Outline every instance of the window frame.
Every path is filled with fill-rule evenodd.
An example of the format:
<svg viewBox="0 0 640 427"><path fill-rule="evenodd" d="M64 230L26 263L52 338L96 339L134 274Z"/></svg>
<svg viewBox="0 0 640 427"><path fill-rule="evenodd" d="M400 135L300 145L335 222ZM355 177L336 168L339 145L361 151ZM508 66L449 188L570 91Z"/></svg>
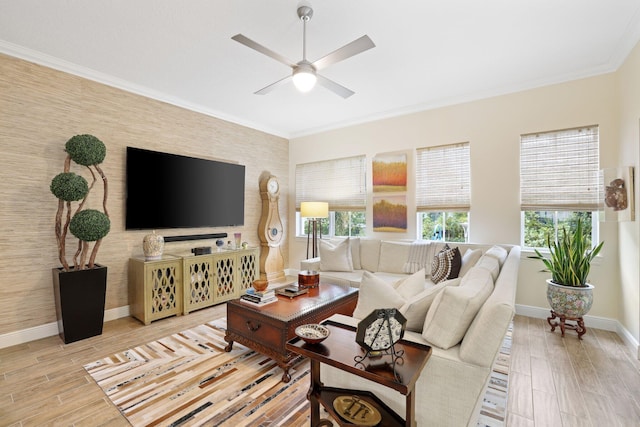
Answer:
<svg viewBox="0 0 640 427"><path fill-rule="evenodd" d="M556 241L561 231L558 218L561 212L569 214L581 212L591 213L591 245L596 246L599 240L598 180L599 168L599 125L590 125L551 131L544 131L520 135L520 209L521 213L520 244L523 249L531 251L537 249L544 254L549 252L547 245L539 247L527 246L525 241L526 235L526 212L548 212L553 214L553 231ZM581 166L566 172L566 165ZM550 150L562 155L556 157L549 157ZM580 153L580 162L575 162L575 153ZM540 185L533 185L538 180ZM540 147L534 147L537 142Z"/></svg>
<svg viewBox="0 0 640 427"><path fill-rule="evenodd" d="M321 219L321 221L329 220L329 221L327 234L322 234L319 238L326 238L330 239L335 238L358 237L365 237L367 229L366 218L366 210L359 210L357 211L342 211L345 212L363 212L365 215L365 225L363 234L357 235L341 236L343 235L335 235L335 215L337 211L329 211L329 217L326 219ZM308 235L304 233L305 227L305 221L309 220L306 218L302 218L299 211L296 211L296 237L306 238ZM351 230L351 227L348 228Z"/></svg>

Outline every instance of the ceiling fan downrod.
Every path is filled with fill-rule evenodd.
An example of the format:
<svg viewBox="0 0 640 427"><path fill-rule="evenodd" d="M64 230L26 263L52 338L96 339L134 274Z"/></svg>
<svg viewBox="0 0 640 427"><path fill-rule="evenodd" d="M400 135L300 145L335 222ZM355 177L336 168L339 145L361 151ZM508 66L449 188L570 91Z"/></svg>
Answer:
<svg viewBox="0 0 640 427"><path fill-rule="evenodd" d="M300 6L297 10L298 17L300 18L303 23L303 61L306 61L306 23L312 18L313 14L313 9L308 6Z"/></svg>

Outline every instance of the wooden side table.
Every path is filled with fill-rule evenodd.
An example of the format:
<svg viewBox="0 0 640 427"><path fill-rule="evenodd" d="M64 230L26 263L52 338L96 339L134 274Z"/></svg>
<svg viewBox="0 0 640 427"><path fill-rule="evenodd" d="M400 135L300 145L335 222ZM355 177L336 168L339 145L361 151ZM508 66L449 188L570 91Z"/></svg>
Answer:
<svg viewBox="0 0 640 427"><path fill-rule="evenodd" d="M367 359L360 363L355 363L354 356L364 354L364 350L355 342L356 328L329 321L321 323L329 328L330 336L320 344L307 344L297 337L287 342L287 350L309 358L311 366L311 382L308 397L311 408L311 427L333 425L326 420L320 420L319 404L323 406L340 426L351 426L355 424L343 418L334 408L334 400L341 396L354 396L365 401L379 411L381 417L380 426L415 426L415 383L431 355L432 347L403 340L396 344L396 349L404 351L402 363L397 364L395 373L389 365L390 356ZM326 386L320 382L321 362L352 374L368 379L395 390L406 396L406 406L404 418L398 415L373 393L367 391L336 388Z"/></svg>

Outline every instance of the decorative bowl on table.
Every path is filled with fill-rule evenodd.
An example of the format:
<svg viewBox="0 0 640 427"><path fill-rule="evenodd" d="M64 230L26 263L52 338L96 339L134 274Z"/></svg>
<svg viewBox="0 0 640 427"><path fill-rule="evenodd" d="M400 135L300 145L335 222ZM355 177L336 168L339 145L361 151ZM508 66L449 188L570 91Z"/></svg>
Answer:
<svg viewBox="0 0 640 427"><path fill-rule="evenodd" d="M297 336L307 343L312 344L317 344L321 342L327 338L330 334L329 329L322 325L318 324L304 324L296 327L295 332L296 336Z"/></svg>
<svg viewBox="0 0 640 427"><path fill-rule="evenodd" d="M269 284L267 280L263 280L259 279L258 280L254 280L252 284L255 291L260 292L264 291L268 288L268 284Z"/></svg>

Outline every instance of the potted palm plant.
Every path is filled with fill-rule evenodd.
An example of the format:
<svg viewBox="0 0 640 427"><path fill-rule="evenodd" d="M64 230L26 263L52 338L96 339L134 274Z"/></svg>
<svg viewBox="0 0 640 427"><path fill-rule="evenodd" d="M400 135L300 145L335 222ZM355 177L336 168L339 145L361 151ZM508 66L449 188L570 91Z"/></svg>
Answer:
<svg viewBox="0 0 640 427"><path fill-rule="evenodd" d="M551 237L547 235L547 244L549 251L549 256L544 256L537 248L532 258L541 260L546 267L544 271L551 272L552 278L547 280L547 299L551 307L551 316L547 319L553 330L559 325L564 337L565 320L577 320L579 325L571 328L577 330L580 338L586 331L582 318L591 308L593 301L593 292L594 286L588 282L591 263L601 250L604 241L592 248L589 242L581 220L579 218L573 231L569 232L564 226L561 237L556 241L552 241ZM560 322L554 322L554 318L559 318Z"/></svg>
<svg viewBox="0 0 640 427"><path fill-rule="evenodd" d="M67 343L102 334L107 276L107 267L95 263L96 256L102 240L110 230L110 222L106 206L108 190L107 179L100 166L106 155L106 148L103 142L94 136L85 134L72 137L65 144L66 157L63 172L53 178L50 185L50 190L58 199L58 207L55 220L55 230L59 260L63 267L53 268L53 277L57 319L60 336ZM102 183L103 191L102 210L86 208L86 203L90 192L99 179ZM70 263L66 254L66 244L69 231L78 241L77 248ZM71 172L71 161L88 169L92 177L91 185L83 176ZM73 202L78 202L77 206L73 207Z"/></svg>

